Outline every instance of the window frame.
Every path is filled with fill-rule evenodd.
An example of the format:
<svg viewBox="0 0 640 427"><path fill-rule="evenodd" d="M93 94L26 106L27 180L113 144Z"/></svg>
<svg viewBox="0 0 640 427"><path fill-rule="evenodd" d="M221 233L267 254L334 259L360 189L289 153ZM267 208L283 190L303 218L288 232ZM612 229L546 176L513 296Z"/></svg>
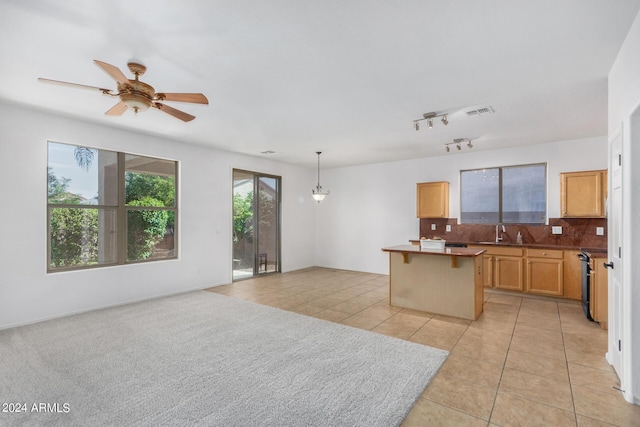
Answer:
<svg viewBox="0 0 640 427"><path fill-rule="evenodd" d="M46 236L47 242L46 269L47 273L55 273L117 266L179 259L179 172L180 168L177 160L141 154L112 150L86 145L73 144L49 139L47 143L47 169L50 165L49 150L49 144L54 144L87 148L94 150L111 152L116 154L117 194L117 205L87 204L71 204L67 203L61 204L49 203L49 196L47 190L46 211ZM94 209L99 211L115 211L116 219L116 247L115 262L65 267L52 267L51 260L51 210L60 208L79 209ZM173 162L174 168L174 206L157 207L153 206L129 206L126 202L126 174L127 170L125 159L126 155L133 155L158 160ZM137 260L127 260L128 212L134 210L162 210L174 213L173 244L173 255L160 258L152 258ZM47 173L47 189L49 183Z"/></svg>
<svg viewBox="0 0 640 427"><path fill-rule="evenodd" d="M538 162L536 163L532 163L501 166L496 166L468 169L460 170L459 174L460 192L459 190L460 214L460 224L476 224L480 225L485 224L495 224L492 222L473 222L463 221L463 201L462 174L465 172L470 172L488 169L498 169L498 219L497 224L546 225L549 219L548 212L548 166L547 162ZM504 222L503 215L503 195L503 169L510 169L526 167L530 167L532 166L544 166L544 200L545 204L544 211L544 221L540 222Z"/></svg>

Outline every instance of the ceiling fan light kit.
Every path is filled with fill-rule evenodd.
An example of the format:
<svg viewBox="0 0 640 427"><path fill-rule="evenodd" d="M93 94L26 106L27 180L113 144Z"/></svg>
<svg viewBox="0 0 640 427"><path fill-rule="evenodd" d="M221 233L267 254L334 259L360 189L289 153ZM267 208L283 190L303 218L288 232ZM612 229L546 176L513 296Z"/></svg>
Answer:
<svg viewBox="0 0 640 427"><path fill-rule="evenodd" d="M41 78L38 79L43 82L63 85L87 89L97 90L106 95L120 98L120 102L104 113L110 116L121 115L129 108L136 113L148 110L153 107L186 122L193 120L195 116L162 103L159 101L169 101L202 104L208 105L208 99L201 93L157 93L153 86L139 80L139 76L143 75L147 70L144 65L133 62L128 63L129 71L135 75L134 79L128 79L118 67L95 59L94 63L98 66L117 82L117 94L109 89L102 88Z"/></svg>

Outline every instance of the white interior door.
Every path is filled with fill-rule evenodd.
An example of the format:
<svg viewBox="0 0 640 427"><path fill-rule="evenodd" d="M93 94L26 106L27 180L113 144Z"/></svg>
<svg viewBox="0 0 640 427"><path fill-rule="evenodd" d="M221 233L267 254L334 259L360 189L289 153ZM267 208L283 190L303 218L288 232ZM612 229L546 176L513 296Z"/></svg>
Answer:
<svg viewBox="0 0 640 427"><path fill-rule="evenodd" d="M609 159L609 180L608 221L608 249L609 263L613 265L609 270L608 278L609 288L609 306L608 310L609 322L609 342L607 360L614 367L620 379L624 378L621 347L624 324L623 322L624 312L622 285L623 262L622 257L622 213L622 182L622 130L618 129L609 139L610 154Z"/></svg>

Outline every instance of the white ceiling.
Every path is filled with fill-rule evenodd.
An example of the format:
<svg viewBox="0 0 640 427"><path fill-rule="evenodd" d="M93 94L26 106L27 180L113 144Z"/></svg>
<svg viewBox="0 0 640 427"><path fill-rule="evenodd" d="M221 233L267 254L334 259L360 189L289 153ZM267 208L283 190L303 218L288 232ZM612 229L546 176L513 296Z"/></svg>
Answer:
<svg viewBox="0 0 640 427"><path fill-rule="evenodd" d="M322 151L323 168L446 154L442 145L456 138L473 138L475 150L479 150L607 135L607 74L640 6L640 0L402 0L306 0L160 0L0 0L0 98L56 111L82 119L256 156L267 149L277 152L270 159L311 167L316 165L316 151ZM126 63L134 58L149 68L141 79L163 92L202 92L209 98L210 106L166 103L198 117L186 124L158 110L113 117L103 115L117 101L99 93L37 82L41 77L115 89L115 82L92 62L96 59L111 63L130 76ZM432 129L413 130L413 120L430 111L450 111L448 127L437 121ZM465 111L490 104L496 114L468 118Z"/></svg>

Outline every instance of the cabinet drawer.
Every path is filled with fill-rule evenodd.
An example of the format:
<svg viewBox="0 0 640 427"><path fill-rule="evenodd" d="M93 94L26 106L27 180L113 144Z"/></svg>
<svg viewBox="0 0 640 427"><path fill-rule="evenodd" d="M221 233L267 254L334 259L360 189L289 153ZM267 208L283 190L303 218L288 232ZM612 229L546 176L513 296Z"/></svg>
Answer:
<svg viewBox="0 0 640 427"><path fill-rule="evenodd" d="M530 257L542 258L563 259L563 250L541 249L527 249L527 256Z"/></svg>
<svg viewBox="0 0 640 427"><path fill-rule="evenodd" d="M506 247L502 247L482 246L483 249L486 249L485 255L493 255L514 256L523 256L523 249L521 248Z"/></svg>

